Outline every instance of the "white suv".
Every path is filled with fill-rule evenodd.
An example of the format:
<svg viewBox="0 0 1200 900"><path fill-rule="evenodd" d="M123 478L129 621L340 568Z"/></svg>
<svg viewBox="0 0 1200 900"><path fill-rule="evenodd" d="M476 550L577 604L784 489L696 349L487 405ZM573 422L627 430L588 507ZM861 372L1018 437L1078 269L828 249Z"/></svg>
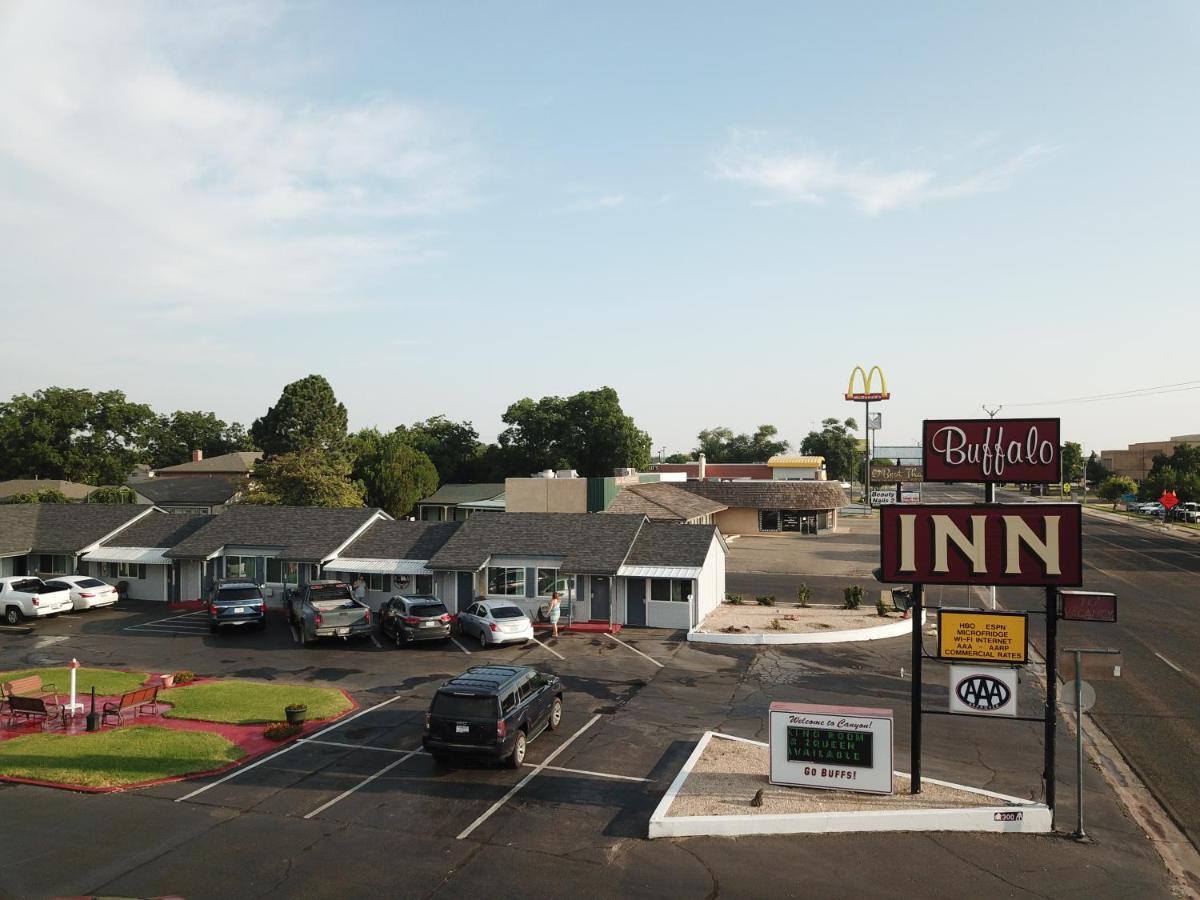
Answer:
<svg viewBox="0 0 1200 900"><path fill-rule="evenodd" d="M24 618L35 618L71 611L73 607L70 590L60 587L56 588L47 585L37 577L23 576L0 577L0 610L3 614L3 621L9 625L19 625Z"/></svg>

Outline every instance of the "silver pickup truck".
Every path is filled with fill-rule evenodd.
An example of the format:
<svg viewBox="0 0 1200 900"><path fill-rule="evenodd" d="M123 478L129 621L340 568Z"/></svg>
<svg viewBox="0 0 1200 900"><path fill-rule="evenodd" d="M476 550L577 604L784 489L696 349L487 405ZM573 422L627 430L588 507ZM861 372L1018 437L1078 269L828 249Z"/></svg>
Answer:
<svg viewBox="0 0 1200 900"><path fill-rule="evenodd" d="M370 607L354 599L349 584L337 581L318 581L303 586L288 595L288 611L290 620L299 632L301 641L306 647L325 637L339 637L345 639L353 637L369 637L374 632Z"/></svg>

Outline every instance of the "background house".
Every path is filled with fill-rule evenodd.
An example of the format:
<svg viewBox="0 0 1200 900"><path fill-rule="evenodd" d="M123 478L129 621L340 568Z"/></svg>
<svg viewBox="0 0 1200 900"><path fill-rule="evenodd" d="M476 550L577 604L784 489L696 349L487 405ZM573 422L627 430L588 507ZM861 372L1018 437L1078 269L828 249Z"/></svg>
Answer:
<svg viewBox="0 0 1200 900"><path fill-rule="evenodd" d="M623 488L606 512L616 514L642 514L652 521L685 524L708 524L713 522L714 515L728 508L718 501L694 493L674 484L662 482L634 485Z"/></svg>
<svg viewBox="0 0 1200 900"><path fill-rule="evenodd" d="M249 451L228 453L205 459L201 450L193 450L193 459L189 462L156 469L151 474L155 477L180 477L217 476L234 479L243 479L252 473L255 465L264 455L259 451Z"/></svg>
<svg viewBox="0 0 1200 900"><path fill-rule="evenodd" d="M136 492L139 503L154 505L166 512L193 515L218 514L239 497L243 481L228 477L214 476L165 476L128 484Z"/></svg>
<svg viewBox="0 0 1200 900"><path fill-rule="evenodd" d="M837 528L838 509L848 504L848 499L838 483L825 481L757 480L753 481L687 481L680 488L725 505L725 510L714 514L714 521L723 534L751 534L781 532L813 534Z"/></svg>
<svg viewBox="0 0 1200 900"><path fill-rule="evenodd" d="M39 491L54 490L61 492L70 502L83 502L89 494L96 490L95 486L58 479L13 479L0 482L0 503L5 502L14 496L24 494L33 494Z"/></svg>
<svg viewBox="0 0 1200 900"><path fill-rule="evenodd" d="M506 486L496 483L482 483L478 484L444 484L434 494L418 503L415 508L414 515L418 520L429 521L464 521L474 512L482 508L494 508L495 501L499 500L499 510L504 511L503 499Z"/></svg>

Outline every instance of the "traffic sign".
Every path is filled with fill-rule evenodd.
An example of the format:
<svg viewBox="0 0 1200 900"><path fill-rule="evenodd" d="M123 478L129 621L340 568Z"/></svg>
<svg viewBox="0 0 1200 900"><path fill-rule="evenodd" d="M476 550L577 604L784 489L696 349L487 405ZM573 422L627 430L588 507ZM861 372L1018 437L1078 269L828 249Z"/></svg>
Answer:
<svg viewBox="0 0 1200 900"><path fill-rule="evenodd" d="M1173 491L1164 491L1159 500L1165 509L1170 510L1179 504L1179 501L1175 492Z"/></svg>
<svg viewBox="0 0 1200 900"><path fill-rule="evenodd" d="M1090 683L1083 681L1080 685L1080 710L1085 713L1094 706L1096 699L1096 691ZM1060 696L1060 702L1065 706L1074 710L1076 704L1074 691L1064 691Z"/></svg>

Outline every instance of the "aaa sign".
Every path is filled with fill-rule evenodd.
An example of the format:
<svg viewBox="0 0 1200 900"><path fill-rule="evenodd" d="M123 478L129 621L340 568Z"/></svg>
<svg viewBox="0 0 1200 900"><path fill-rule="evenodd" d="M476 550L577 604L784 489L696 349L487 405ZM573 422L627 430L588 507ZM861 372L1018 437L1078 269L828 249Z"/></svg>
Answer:
<svg viewBox="0 0 1200 900"><path fill-rule="evenodd" d="M1082 584L1081 513L1077 504L1027 504L969 505L937 504L881 507L881 581L895 583L1070 587Z"/></svg>

